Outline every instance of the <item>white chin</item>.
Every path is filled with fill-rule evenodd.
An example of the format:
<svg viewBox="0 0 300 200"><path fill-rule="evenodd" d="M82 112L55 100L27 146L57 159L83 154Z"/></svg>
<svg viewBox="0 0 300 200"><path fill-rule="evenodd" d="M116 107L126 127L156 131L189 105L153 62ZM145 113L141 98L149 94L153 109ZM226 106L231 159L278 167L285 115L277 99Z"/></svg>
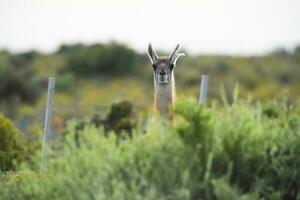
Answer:
<svg viewBox="0 0 300 200"><path fill-rule="evenodd" d="M170 82L168 80L164 80L164 81L159 80L158 83L162 84L166 84Z"/></svg>

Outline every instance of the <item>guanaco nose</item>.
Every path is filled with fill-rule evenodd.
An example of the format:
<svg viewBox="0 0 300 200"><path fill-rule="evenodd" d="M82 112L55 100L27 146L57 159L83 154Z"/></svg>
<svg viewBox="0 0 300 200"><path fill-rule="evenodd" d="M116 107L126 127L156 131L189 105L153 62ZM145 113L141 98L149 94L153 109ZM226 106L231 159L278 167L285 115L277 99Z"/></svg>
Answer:
<svg viewBox="0 0 300 200"><path fill-rule="evenodd" d="M166 72L164 71L160 71L160 73L159 73L161 76L166 75Z"/></svg>

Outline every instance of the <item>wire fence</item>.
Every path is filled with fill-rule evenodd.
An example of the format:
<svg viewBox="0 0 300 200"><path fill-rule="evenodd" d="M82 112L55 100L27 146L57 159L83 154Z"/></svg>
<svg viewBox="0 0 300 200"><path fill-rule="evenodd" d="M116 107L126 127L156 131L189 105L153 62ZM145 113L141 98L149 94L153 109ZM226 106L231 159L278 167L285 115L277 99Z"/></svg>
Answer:
<svg viewBox="0 0 300 200"><path fill-rule="evenodd" d="M41 172L44 173L44 157L45 152L43 150L50 139L56 138L60 136L63 132L66 126L66 122L72 119L76 119L87 120L91 121L95 116L99 119L105 119L105 116L107 116L111 109L111 105L56 105L52 105L52 99L54 95L55 82L55 78L49 78L48 96L46 105L36 111L32 114L28 114L20 117L15 121L15 126L23 132L27 132L30 127L34 124L38 124L41 128L44 127L43 132L42 149ZM209 77L207 75L203 75L201 79L200 89L199 96L199 103L205 105L206 103L208 91L208 81ZM149 109L144 106L138 105L134 105L132 112L138 112L142 110ZM7 114L11 111L6 107L0 105L0 112Z"/></svg>

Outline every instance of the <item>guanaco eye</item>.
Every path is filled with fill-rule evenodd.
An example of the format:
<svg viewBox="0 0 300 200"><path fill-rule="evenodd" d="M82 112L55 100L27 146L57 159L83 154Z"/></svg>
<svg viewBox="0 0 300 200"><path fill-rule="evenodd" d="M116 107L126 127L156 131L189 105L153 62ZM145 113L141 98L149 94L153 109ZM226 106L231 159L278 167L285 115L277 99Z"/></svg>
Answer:
<svg viewBox="0 0 300 200"><path fill-rule="evenodd" d="M156 71L157 67L154 63L152 66L155 71Z"/></svg>
<svg viewBox="0 0 300 200"><path fill-rule="evenodd" d="M173 70L174 66L174 64L171 64L170 67L171 70Z"/></svg>

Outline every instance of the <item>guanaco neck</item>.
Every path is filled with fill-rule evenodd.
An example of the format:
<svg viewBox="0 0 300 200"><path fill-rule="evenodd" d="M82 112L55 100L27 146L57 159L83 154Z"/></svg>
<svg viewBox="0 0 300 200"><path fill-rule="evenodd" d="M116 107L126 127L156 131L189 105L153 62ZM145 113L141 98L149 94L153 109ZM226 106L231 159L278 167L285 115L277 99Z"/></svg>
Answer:
<svg viewBox="0 0 300 200"><path fill-rule="evenodd" d="M172 112L176 95L175 88L175 79L172 71L171 77L172 75L171 81L168 83L163 84L157 83L156 79L155 78L155 73L154 76L154 85L155 93L154 97L155 101L155 107L158 112L163 118L171 120L173 119L173 114Z"/></svg>

